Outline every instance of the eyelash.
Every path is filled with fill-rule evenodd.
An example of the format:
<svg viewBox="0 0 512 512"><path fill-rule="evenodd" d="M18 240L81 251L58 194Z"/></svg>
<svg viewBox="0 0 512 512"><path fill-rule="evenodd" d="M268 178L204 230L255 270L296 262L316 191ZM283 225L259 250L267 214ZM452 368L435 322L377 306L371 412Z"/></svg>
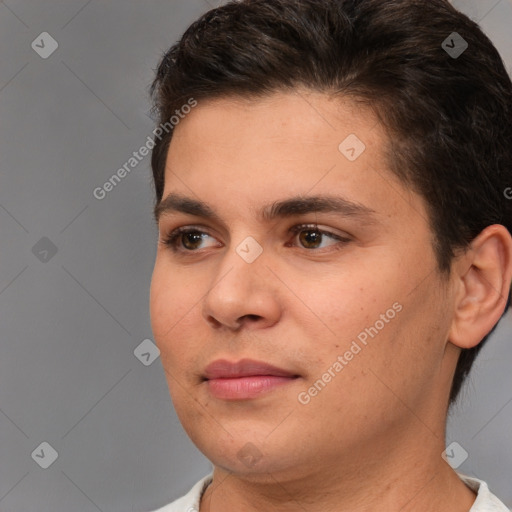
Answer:
<svg viewBox="0 0 512 512"><path fill-rule="evenodd" d="M175 253L189 254L198 253L201 249L194 250L178 248L178 243L181 236L191 233L205 234L210 236L208 233L197 228L191 227L179 227L171 232L168 236L164 237L161 242L164 246L168 247ZM297 235L303 231L313 231L337 240L341 243L334 245L332 250L341 250L340 244L344 245L352 241L348 238L342 237L331 232L322 230L315 224L302 224L294 226L287 231L291 234ZM310 252L314 251L318 252L330 248L310 249L303 247L303 249Z"/></svg>

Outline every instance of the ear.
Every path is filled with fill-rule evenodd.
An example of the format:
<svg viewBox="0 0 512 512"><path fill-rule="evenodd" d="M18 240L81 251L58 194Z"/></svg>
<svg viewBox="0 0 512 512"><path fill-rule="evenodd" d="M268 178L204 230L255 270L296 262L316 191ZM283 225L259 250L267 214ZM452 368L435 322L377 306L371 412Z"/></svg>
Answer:
<svg viewBox="0 0 512 512"><path fill-rule="evenodd" d="M484 229L472 242L468 251L454 263L453 268L455 283L455 293L454 314L448 338L450 342L461 348L467 349L476 346L491 330L499 320L505 309L511 285L512 275L512 238L508 230L502 225L491 225Z"/></svg>

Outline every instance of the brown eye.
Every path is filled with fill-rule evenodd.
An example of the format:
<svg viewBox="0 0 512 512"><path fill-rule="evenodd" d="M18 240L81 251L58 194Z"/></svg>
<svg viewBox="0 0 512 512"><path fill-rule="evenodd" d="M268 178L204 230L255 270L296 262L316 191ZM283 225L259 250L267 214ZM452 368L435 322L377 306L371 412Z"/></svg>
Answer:
<svg viewBox="0 0 512 512"><path fill-rule="evenodd" d="M180 227L173 231L167 236L161 239L160 242L164 245L170 247L175 253L185 253L198 252L198 249L201 249L200 245L205 239L209 237L213 239L213 237L207 233L198 229L184 227Z"/></svg>
<svg viewBox="0 0 512 512"><path fill-rule="evenodd" d="M185 248L189 250L194 250L198 248L197 245L199 246L204 237L209 235L196 231L191 231L182 234L182 243Z"/></svg>
<svg viewBox="0 0 512 512"><path fill-rule="evenodd" d="M333 249L339 248L352 240L330 232L319 229L317 225L299 225L291 228L290 232L295 233L296 237L299 241L300 246L306 249L311 249L311 250L328 248L328 247L333 245ZM329 244L329 246L321 247L321 245L325 239L331 239L334 243Z"/></svg>
<svg viewBox="0 0 512 512"><path fill-rule="evenodd" d="M304 247L309 248L317 248L316 245L321 242L323 234L317 230L304 230L299 233L299 238Z"/></svg>

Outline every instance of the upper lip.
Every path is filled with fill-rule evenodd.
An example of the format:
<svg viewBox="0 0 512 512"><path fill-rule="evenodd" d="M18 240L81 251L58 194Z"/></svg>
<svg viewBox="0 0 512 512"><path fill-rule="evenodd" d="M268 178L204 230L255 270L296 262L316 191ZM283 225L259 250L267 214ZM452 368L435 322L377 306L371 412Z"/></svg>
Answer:
<svg viewBox="0 0 512 512"><path fill-rule="evenodd" d="M237 362L233 362L223 359L213 361L205 369L203 376L205 380L221 378L236 378L252 376L270 376L297 377L298 375L264 362L250 359L243 359Z"/></svg>

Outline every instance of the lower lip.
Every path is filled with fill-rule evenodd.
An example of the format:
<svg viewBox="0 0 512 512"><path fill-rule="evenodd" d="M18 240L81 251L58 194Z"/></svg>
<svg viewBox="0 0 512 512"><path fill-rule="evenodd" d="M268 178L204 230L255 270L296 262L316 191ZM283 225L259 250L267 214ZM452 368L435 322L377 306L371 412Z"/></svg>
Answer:
<svg viewBox="0 0 512 512"><path fill-rule="evenodd" d="M294 381L297 377L263 376L248 376L250 377L230 378L221 378L208 380L207 383L210 393L217 398L228 400L238 400L254 398L262 394Z"/></svg>

